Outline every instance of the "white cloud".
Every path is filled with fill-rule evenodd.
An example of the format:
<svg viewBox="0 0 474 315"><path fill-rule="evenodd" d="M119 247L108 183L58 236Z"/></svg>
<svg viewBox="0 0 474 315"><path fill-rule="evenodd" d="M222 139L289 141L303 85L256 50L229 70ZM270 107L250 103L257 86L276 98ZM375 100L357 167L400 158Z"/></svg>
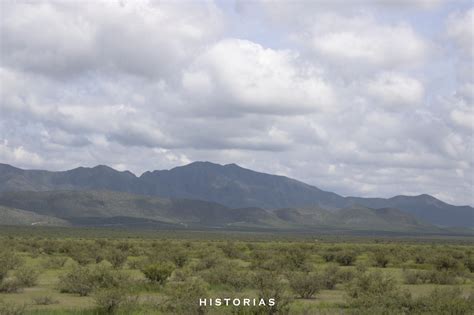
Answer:
<svg viewBox="0 0 474 315"><path fill-rule="evenodd" d="M221 12L212 2L192 3L187 1L176 4L161 1L159 5L149 1L105 1L83 2L26 2L22 3L2 1L2 21L0 25L2 42L2 62L10 66L51 76L62 77L98 70L109 72L122 71L141 76L170 76L197 50L218 35L222 26Z"/></svg>
<svg viewBox="0 0 474 315"><path fill-rule="evenodd" d="M0 160L7 161L16 165L24 166L28 167L41 165L44 161L37 153L31 152L26 149L21 145L17 146L11 145L7 139L0 140Z"/></svg>
<svg viewBox="0 0 474 315"><path fill-rule="evenodd" d="M395 110L409 106L414 106L421 105L423 100L424 90L423 85L417 80L404 75L391 72L385 72L378 75L375 79L371 80L367 83L367 94L374 99L374 103L376 106L380 106Z"/></svg>
<svg viewBox="0 0 474 315"><path fill-rule="evenodd" d="M362 15L350 17L327 13L320 16L316 19L308 38L303 36L304 40L308 42L316 53L334 62L348 64L367 66L392 68L397 67L404 67L420 63L429 51L429 45L413 30L411 26L403 23L393 24L379 23L371 15Z"/></svg>
<svg viewBox="0 0 474 315"><path fill-rule="evenodd" d="M275 50L263 47L259 44L244 40L232 39L226 39L215 44L200 56L196 60L189 70L184 73L183 80L183 86L192 101L196 100L202 106L211 106L207 110L212 114L223 112L240 114L245 112L254 113L281 114L297 114L327 109L334 104L334 96L330 85L324 81L318 70L309 64L301 64L296 53L286 50Z"/></svg>
<svg viewBox="0 0 474 315"><path fill-rule="evenodd" d="M447 22L447 36L454 40L457 46L470 56L474 56L474 7L464 12L457 12L450 15Z"/></svg>
<svg viewBox="0 0 474 315"><path fill-rule="evenodd" d="M152 1L26 2L2 1L0 77L0 161L20 166L51 169L66 169L82 165L106 164L137 172L168 168L196 160L210 160L223 163L236 163L258 170L291 176L330 190L349 195L390 196L401 193L434 193L454 202L472 204L473 94L471 58L465 52L469 38L468 21L472 13L459 10L449 18L442 3L433 10L427 10L426 1L343 2L273 2L240 4L253 12L244 16L231 12L232 7L210 2L156 2ZM447 38L465 48L432 51L433 47L445 47ZM425 26L433 24L442 25L446 17L446 37ZM272 15L272 20L262 18L263 13Z"/></svg>

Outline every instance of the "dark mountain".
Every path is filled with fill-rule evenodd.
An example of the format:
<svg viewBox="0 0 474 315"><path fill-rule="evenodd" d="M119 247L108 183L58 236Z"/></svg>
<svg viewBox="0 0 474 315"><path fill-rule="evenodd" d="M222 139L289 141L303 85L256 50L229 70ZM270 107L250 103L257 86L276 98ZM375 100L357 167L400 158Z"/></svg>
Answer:
<svg viewBox="0 0 474 315"><path fill-rule="evenodd" d="M129 172L120 172L106 166L99 166L91 168L78 168L68 171L54 172L20 169L0 163L0 192L13 191L90 190L105 190L166 198L201 200L221 204L229 208L260 208L264 209L307 208L334 211L338 209L364 207L374 209L388 208L402 210L425 222L442 226L451 226L474 227L474 208L467 206L452 206L428 195L412 196L397 196L389 199L373 198L344 197L286 177L256 172L233 164L221 165L208 162L195 162L188 165L167 170L148 172L138 177ZM315 213L302 215L315 216ZM281 210L281 215L285 215L285 211Z"/></svg>
<svg viewBox="0 0 474 315"><path fill-rule="evenodd" d="M259 208L242 208L232 209L216 203L187 199L169 199L109 191L45 191L41 192L5 192L0 194L0 224L24 224L39 223L53 225L104 226L117 226L165 228L180 229L193 227L208 228L225 228L292 229L329 229L419 232L441 232L435 227L419 223L413 216L394 209L373 209L358 207L330 211L318 208L310 209L294 209L266 210Z"/></svg>
<svg viewBox="0 0 474 315"><path fill-rule="evenodd" d="M162 171L146 172L140 178L147 188L146 194L176 198L183 198L198 199L217 202L230 207L259 207L269 209L289 207L297 207L310 205L334 208L344 205L344 198L334 193L324 191L309 185L286 177L261 173L240 167L234 164L220 165L208 162L195 162L188 165Z"/></svg>
<svg viewBox="0 0 474 315"><path fill-rule="evenodd" d="M453 226L474 227L474 209L469 206L455 206L448 204L429 195L423 194L424 195L412 196L396 196L388 199L376 198L369 198L347 197L347 206L361 205L372 208L379 208L383 207L399 209L411 214L423 221L440 226Z"/></svg>
<svg viewBox="0 0 474 315"><path fill-rule="evenodd" d="M64 220L84 225L88 222L100 221L105 222L110 222L119 218L124 221L136 222L137 219L147 219L151 222L166 224L204 226L209 227L230 225L234 223L242 225L258 225L263 226L284 223L266 210L260 209L232 209L216 203L197 200L181 199L169 199L109 191L45 191L41 192L7 192L0 194L0 206L30 211L40 215L54 217Z"/></svg>
<svg viewBox="0 0 474 315"><path fill-rule="evenodd" d="M91 168L80 167L67 171L54 172L39 170L24 170L4 164L0 164L0 192L5 191L39 191L62 190L107 190L125 192L132 192L139 193L140 181L135 175L128 171L122 172L117 171L109 167L101 165Z"/></svg>

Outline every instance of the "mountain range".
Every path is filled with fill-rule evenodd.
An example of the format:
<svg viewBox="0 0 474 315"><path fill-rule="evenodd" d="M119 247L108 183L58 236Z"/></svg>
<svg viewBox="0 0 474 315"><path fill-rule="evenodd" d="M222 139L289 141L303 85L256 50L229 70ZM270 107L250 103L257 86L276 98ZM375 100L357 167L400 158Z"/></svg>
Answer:
<svg viewBox="0 0 474 315"><path fill-rule="evenodd" d="M67 171L54 172L41 170L24 170L5 164L0 164L0 224L28 224L42 222L49 225L147 225L159 227L181 228L190 226L213 227L258 227L290 229L328 227L350 229L424 231L436 231L444 227L474 228L474 209L469 206L454 206L428 195L408 196L396 196L388 199L382 198L345 197L287 177L262 173L243 168L235 164L221 165L208 162L195 162L168 170L145 172L139 177L128 171L118 171L103 165L90 168L81 167Z"/></svg>

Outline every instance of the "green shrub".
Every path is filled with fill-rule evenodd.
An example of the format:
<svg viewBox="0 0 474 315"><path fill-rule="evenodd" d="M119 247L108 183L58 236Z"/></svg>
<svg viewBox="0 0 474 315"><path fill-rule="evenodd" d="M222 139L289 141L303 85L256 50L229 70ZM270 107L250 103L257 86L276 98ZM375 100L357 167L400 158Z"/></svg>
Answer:
<svg viewBox="0 0 474 315"><path fill-rule="evenodd" d="M244 288L249 285L249 277L248 272L239 268L238 264L231 261L226 261L212 268L205 270L201 273L204 280L213 285L225 285L229 286L237 291L240 291Z"/></svg>
<svg viewBox="0 0 474 315"><path fill-rule="evenodd" d="M141 270L147 279L151 281L156 283L163 284L168 278L172 273L174 269L174 266L168 263L162 263L160 264L152 264L145 267Z"/></svg>
<svg viewBox="0 0 474 315"><path fill-rule="evenodd" d="M25 314L26 309L26 305L23 304L21 305L15 303L9 302L5 302L1 300L0 301L0 314L3 315L21 315Z"/></svg>
<svg viewBox="0 0 474 315"><path fill-rule="evenodd" d="M264 270L258 270L254 275L253 280L253 284L257 291L258 298L267 301L271 298L275 298L276 304L273 306L267 306L263 307L260 311L268 314L272 314L287 313L289 308L289 304L291 300L287 293L285 284L283 280L279 274L275 272Z"/></svg>
<svg viewBox="0 0 474 315"><path fill-rule="evenodd" d="M353 264L356 260L356 253L353 253L355 252L345 250L345 251L338 252L335 257L335 261L341 265L344 266L348 266Z"/></svg>
<svg viewBox="0 0 474 315"><path fill-rule="evenodd" d="M117 269L123 267L123 266L127 260L128 255L127 252L119 250L120 249L113 249L108 252L106 256L106 260L110 262L113 267Z"/></svg>
<svg viewBox="0 0 474 315"><path fill-rule="evenodd" d="M32 298L33 303L36 305L47 305L58 304L59 302L59 301L48 295L43 295L45 296L39 296Z"/></svg>
<svg viewBox="0 0 474 315"><path fill-rule="evenodd" d="M388 265L389 261L390 261L387 253L383 251L379 250L373 253L373 265L376 267L384 268Z"/></svg>
<svg viewBox="0 0 474 315"><path fill-rule="evenodd" d="M11 278L7 278L3 280L0 284L0 292L3 293L16 293L20 292L23 288L22 284L18 280L17 278L13 277Z"/></svg>
<svg viewBox="0 0 474 315"><path fill-rule="evenodd" d="M436 256L433 262L433 264L437 270L442 271L452 271L457 270L459 269L459 265L458 261L454 258L446 254L442 254L437 256Z"/></svg>
<svg viewBox="0 0 474 315"><path fill-rule="evenodd" d="M184 266L188 260L188 257L185 251L181 250L176 250L171 253L170 254L170 258L177 268L181 268L184 267Z"/></svg>
<svg viewBox="0 0 474 315"><path fill-rule="evenodd" d="M122 272L110 269L110 268L104 265L100 265L91 267L76 266L69 271L59 277L59 290L64 293L76 293L82 296L86 296L96 289L120 288L128 285L129 281L129 276Z"/></svg>
<svg viewBox="0 0 474 315"><path fill-rule="evenodd" d="M474 257L468 257L464 259L464 265L471 273L474 272Z"/></svg>
<svg viewBox="0 0 474 315"><path fill-rule="evenodd" d="M347 296L351 307L366 309L376 308L393 309L401 311L410 309L411 305L411 296L407 291L403 291L398 287L394 279L385 276L379 272L368 272L366 273L358 273L354 279L346 288Z"/></svg>
<svg viewBox="0 0 474 315"><path fill-rule="evenodd" d="M448 285L460 284L455 272L449 271L430 271L428 277L429 275L429 282L433 284Z"/></svg>
<svg viewBox="0 0 474 315"><path fill-rule="evenodd" d="M330 290L334 289L338 281L338 276L340 269L336 264L330 264L326 266L321 275L321 283L323 288L326 289Z"/></svg>
<svg viewBox="0 0 474 315"><path fill-rule="evenodd" d="M172 314L187 314L191 315L196 314L206 314L206 308L199 305L199 298L207 298L207 285L201 278L195 277L190 277L183 281L171 281L166 284L165 288L166 298L163 307L166 312L170 312Z"/></svg>
<svg viewBox="0 0 474 315"><path fill-rule="evenodd" d="M347 283L351 281L354 277L355 275L353 270L348 269L344 268L345 269L340 268L342 269L337 272L337 281L341 283Z"/></svg>
<svg viewBox="0 0 474 315"><path fill-rule="evenodd" d="M222 263L223 259L222 256L214 252L210 252L212 253L205 254L201 257L199 261L195 266L195 270L200 270L209 269L216 266L221 263Z"/></svg>
<svg viewBox="0 0 474 315"><path fill-rule="evenodd" d="M228 241L223 244L224 245L219 246L223 252L226 257L229 258L233 259L241 257L242 253L241 249L238 248L234 242Z"/></svg>
<svg viewBox="0 0 474 315"><path fill-rule="evenodd" d="M98 309L102 312L108 314L113 314L117 312L118 308L124 304L127 299L127 295L125 290L120 288L113 288L111 289L105 289L99 290L95 293L94 298L95 303Z"/></svg>
<svg viewBox="0 0 474 315"><path fill-rule="evenodd" d="M431 273L427 271L421 270L403 270L403 275L405 283L414 285L415 284L421 284L430 283L430 281Z"/></svg>
<svg viewBox="0 0 474 315"><path fill-rule="evenodd" d="M307 299L312 298L316 293L320 291L322 284L322 280L320 276L316 273L294 272L290 274L290 275L288 280L291 288L299 297Z"/></svg>
<svg viewBox="0 0 474 315"><path fill-rule="evenodd" d="M474 297L472 294L467 298L464 297L460 288L437 289L431 292L428 296L423 296L417 299L414 304L414 313L433 314L455 314L457 315L472 314L474 309Z"/></svg>
<svg viewBox="0 0 474 315"><path fill-rule="evenodd" d="M94 289L94 285L91 274L92 274L91 269L86 267L81 266L77 266L72 269L59 277L59 288L60 292L65 293L75 293L81 296L86 296L90 294Z"/></svg>
<svg viewBox="0 0 474 315"><path fill-rule="evenodd" d="M281 269L288 270L294 270L309 271L309 268L307 262L309 255L307 251L302 248L298 247L293 247L286 250L283 264L280 265Z"/></svg>
<svg viewBox="0 0 474 315"><path fill-rule="evenodd" d="M0 266L2 266L1 270L2 269L8 270L15 269L23 265L23 261L22 260L18 255L13 252L7 251L5 250L0 252Z"/></svg>
<svg viewBox="0 0 474 315"><path fill-rule="evenodd" d="M14 273L14 275L18 281L21 286L28 287L36 286L40 272L36 268L28 266L22 266L17 269Z"/></svg>

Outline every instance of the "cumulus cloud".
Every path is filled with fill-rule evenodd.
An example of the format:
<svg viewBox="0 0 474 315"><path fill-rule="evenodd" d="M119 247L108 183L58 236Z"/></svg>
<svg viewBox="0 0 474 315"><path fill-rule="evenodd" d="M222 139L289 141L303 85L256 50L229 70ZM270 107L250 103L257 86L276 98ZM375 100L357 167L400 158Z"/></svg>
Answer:
<svg viewBox="0 0 474 315"><path fill-rule="evenodd" d="M51 76L64 77L90 71L127 72L135 75L150 76L170 75L191 57L194 52L218 34L222 19L219 9L212 2L171 4L167 2L156 3L148 1L109 1L79 2L23 2L3 1L1 29L2 45L2 61L6 65Z"/></svg>
<svg viewBox="0 0 474 315"><path fill-rule="evenodd" d="M191 99L199 100L200 106L207 107L213 113L222 111L259 113L268 114L298 114L320 110L330 107L334 102L335 97L330 85L321 77L320 70L309 64L301 64L297 54L288 50L275 50L263 47L256 43L244 40L232 39L226 39L215 44L207 51L196 59L190 70L183 74L183 86Z"/></svg>
<svg viewBox="0 0 474 315"><path fill-rule="evenodd" d="M235 8L212 2L160 2L142 1L61 2L51 1L1 1L0 114L0 161L23 167L57 169L107 164L122 170L129 169L138 174L146 170L163 169L197 160L209 160L222 163L237 163L257 170L290 176L345 195L388 196L399 194L429 193L458 204L474 204L472 193L473 108L472 55L472 10L438 1L328 2L237 2ZM426 29L431 24L439 25L439 29Z"/></svg>

